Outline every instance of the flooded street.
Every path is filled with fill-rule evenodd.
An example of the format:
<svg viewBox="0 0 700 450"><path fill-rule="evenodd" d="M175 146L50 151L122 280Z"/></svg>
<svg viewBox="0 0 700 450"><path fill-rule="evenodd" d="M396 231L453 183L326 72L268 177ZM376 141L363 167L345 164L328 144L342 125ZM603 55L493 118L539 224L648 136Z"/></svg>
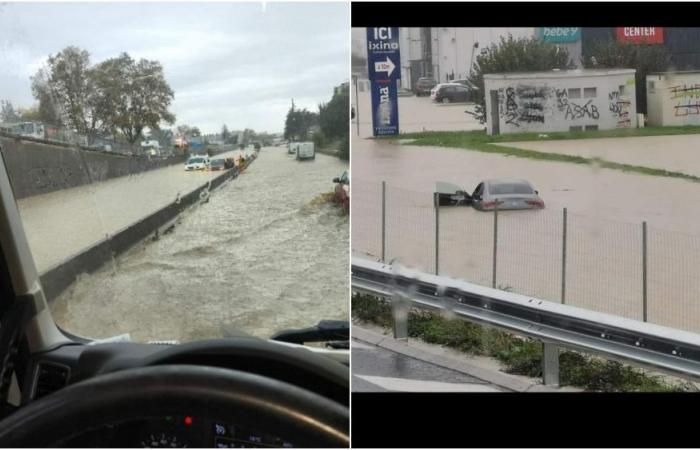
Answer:
<svg viewBox="0 0 700 450"><path fill-rule="evenodd" d="M340 208L326 201L333 188L332 179L347 169L347 163L318 153L315 161L298 162L281 147L263 148L258 158L243 174L213 192L208 203L192 208L181 216L173 232L163 235L159 240L140 244L100 271L82 278L52 303L52 310L57 323L69 332L95 338L102 338L124 333L139 341L172 339L182 341L231 336L238 330L260 337L268 337L281 329L312 326L322 319L347 320L349 267L348 258L349 221Z"/></svg>
<svg viewBox="0 0 700 450"><path fill-rule="evenodd" d="M465 111L474 111L474 103L443 104L433 102L428 95L419 97L411 95L398 97L399 119L399 129L401 133L406 133L426 131L445 131L478 130L484 129L485 125L479 123L472 114L465 113ZM360 129L360 137L372 137L372 132L371 98L369 90L359 91L359 108L354 86L351 88L353 106L359 111ZM357 116L352 121L351 137L357 139Z"/></svg>
<svg viewBox="0 0 700 450"><path fill-rule="evenodd" d="M352 249L355 254L378 258L381 254L381 180L386 181L386 224L385 259L435 273L435 232L436 216L432 198L436 180L456 183L470 193L481 180L502 177L528 178L547 205L542 211L502 211L498 215L495 287L556 302L562 302L562 276L563 208L567 207L566 304L641 320L643 308L643 261L642 222L647 221L647 240L648 322L700 333L700 281L694 272L700 263L700 231L697 226L700 216L700 185L686 180L641 175L574 164L518 158L457 149L403 145L386 141L354 140L352 169L355 174L352 210ZM487 286L493 285L494 245L494 214L477 211L469 207L444 207L439 210L439 273ZM665 137L670 148L675 137Z"/></svg>

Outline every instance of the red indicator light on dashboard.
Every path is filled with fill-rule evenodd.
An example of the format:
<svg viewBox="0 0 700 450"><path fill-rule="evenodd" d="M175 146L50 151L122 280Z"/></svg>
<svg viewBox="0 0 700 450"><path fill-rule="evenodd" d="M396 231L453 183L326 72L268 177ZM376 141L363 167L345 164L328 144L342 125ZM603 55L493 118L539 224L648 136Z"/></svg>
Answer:
<svg viewBox="0 0 700 450"><path fill-rule="evenodd" d="M190 425L191 425L193 421L191 416L186 416L184 419L184 424L189 426Z"/></svg>

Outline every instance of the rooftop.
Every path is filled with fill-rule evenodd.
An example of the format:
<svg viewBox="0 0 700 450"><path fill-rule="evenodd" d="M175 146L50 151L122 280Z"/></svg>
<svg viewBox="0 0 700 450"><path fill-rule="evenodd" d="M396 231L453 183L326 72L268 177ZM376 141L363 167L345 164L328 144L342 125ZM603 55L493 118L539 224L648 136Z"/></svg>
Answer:
<svg viewBox="0 0 700 450"><path fill-rule="evenodd" d="M483 79L529 79L552 78L585 77L607 76L612 75L634 74L636 69L587 69L559 70L554 70L549 71L527 72L497 73L485 74Z"/></svg>

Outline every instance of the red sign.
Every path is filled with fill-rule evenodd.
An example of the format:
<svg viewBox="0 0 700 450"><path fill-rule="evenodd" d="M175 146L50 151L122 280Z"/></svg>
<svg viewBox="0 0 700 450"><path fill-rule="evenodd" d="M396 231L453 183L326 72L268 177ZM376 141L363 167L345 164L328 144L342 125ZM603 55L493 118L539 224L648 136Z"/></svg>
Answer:
<svg viewBox="0 0 700 450"><path fill-rule="evenodd" d="M664 41L663 36L663 27L616 27L617 40L620 42L642 44L642 43L649 44L663 44Z"/></svg>

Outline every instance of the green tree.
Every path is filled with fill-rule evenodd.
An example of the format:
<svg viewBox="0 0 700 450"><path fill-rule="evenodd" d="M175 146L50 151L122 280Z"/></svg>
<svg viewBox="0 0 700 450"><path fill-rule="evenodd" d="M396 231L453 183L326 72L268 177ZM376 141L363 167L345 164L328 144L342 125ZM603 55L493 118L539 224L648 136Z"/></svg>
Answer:
<svg viewBox="0 0 700 450"><path fill-rule="evenodd" d="M20 121L20 117L18 113L15 109L11 102L7 100L3 100L0 104L0 122L11 123Z"/></svg>
<svg viewBox="0 0 700 450"><path fill-rule="evenodd" d="M221 136L221 138L224 144L228 143L228 142L230 138L230 133L225 123L222 127Z"/></svg>
<svg viewBox="0 0 700 450"><path fill-rule="evenodd" d="M42 122L42 118L40 110L38 106L34 106L36 107L32 107L25 109L23 109L19 112L21 121L32 122Z"/></svg>
<svg viewBox="0 0 700 450"><path fill-rule="evenodd" d="M36 74L30 77L31 83L32 94L39 102L38 108L41 122L51 125L59 127L63 126L63 122L60 107L56 102L51 91L51 87L49 83L49 76L47 68L40 68Z"/></svg>
<svg viewBox="0 0 700 450"><path fill-rule="evenodd" d="M90 56L88 52L73 46L69 46L57 54L48 56L47 73L48 92L53 102L60 110L65 125L88 138L88 142L92 143L97 133L102 130L106 123L105 118L100 115L100 109L98 105L100 98L97 92L90 68ZM36 98L41 102L41 97ZM37 76L41 75L41 69Z"/></svg>
<svg viewBox="0 0 700 450"><path fill-rule="evenodd" d="M309 138L311 128L318 123L318 114L312 112L305 109L301 110L297 109L292 99L292 105L287 115L284 134L285 139L295 141L304 141Z"/></svg>
<svg viewBox="0 0 700 450"><path fill-rule="evenodd" d="M631 68L635 69L636 98L637 112L646 114L647 110L646 97L646 76L650 73L667 71L671 65L671 55L666 46L661 45L621 43L615 40L599 40L592 44L588 54L584 55L583 62L585 68Z"/></svg>
<svg viewBox="0 0 700 450"><path fill-rule="evenodd" d="M95 67L92 76L97 86L96 108L112 127L120 130L126 137L131 146L140 139L145 128L158 129L163 122L170 124L175 123L175 116L168 110L175 94L165 79L162 65L156 61L141 59L137 62L125 52L118 57L107 60Z"/></svg>
<svg viewBox="0 0 700 450"><path fill-rule="evenodd" d="M553 44L545 42L535 38L514 38L509 34L507 38L501 37L500 42L485 49L485 52L477 56L472 73L468 79L476 87L475 100L475 114L482 124L486 122L486 117L484 79L484 74L495 73L538 71L546 71L554 69L571 69L576 66L570 59L568 51L560 48Z"/></svg>
<svg viewBox="0 0 700 450"><path fill-rule="evenodd" d="M349 131L348 125L349 123L349 92L345 90L341 90L340 92L334 95L330 102L319 105L319 109L318 122L321 130L324 136L330 139L338 139L348 135Z"/></svg>

